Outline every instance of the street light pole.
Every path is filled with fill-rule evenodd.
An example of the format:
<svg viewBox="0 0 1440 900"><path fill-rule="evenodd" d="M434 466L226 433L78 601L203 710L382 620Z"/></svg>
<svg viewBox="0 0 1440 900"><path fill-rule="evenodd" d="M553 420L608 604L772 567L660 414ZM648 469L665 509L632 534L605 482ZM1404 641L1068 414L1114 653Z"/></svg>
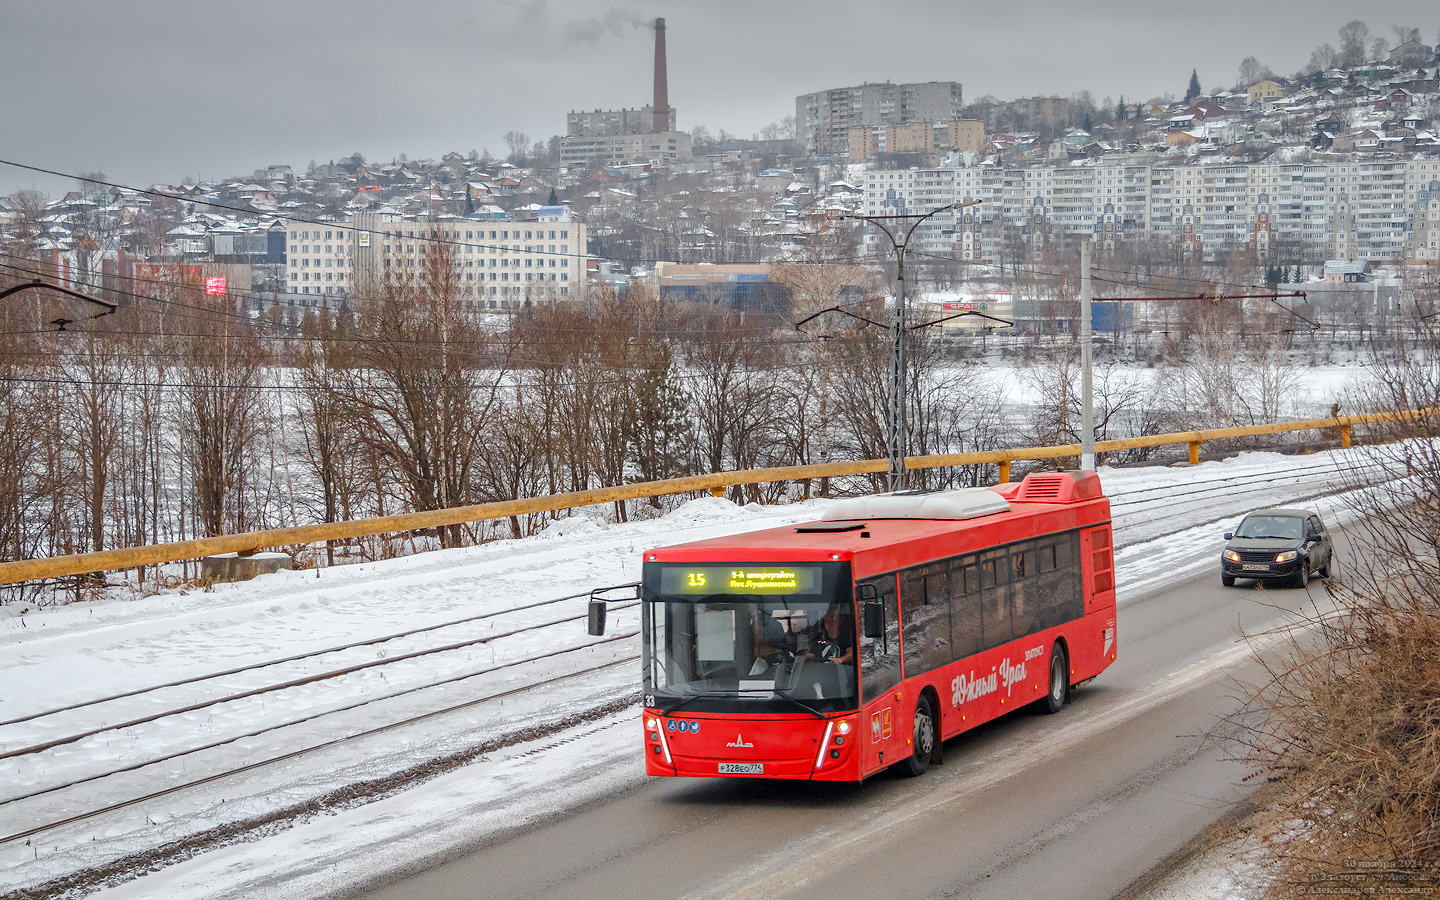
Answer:
<svg viewBox="0 0 1440 900"><path fill-rule="evenodd" d="M1091 280L1091 240L1086 236L1081 245L1081 290L1080 329L1082 413L1080 470L1093 472L1095 464L1092 370L1092 306L1093 290Z"/></svg>
<svg viewBox="0 0 1440 900"><path fill-rule="evenodd" d="M923 214L883 216L867 216L853 215L849 217L875 225L891 242L897 257L896 298L893 320L891 389L887 441L889 464L887 476L887 489L892 492L904 490L906 478L905 458L907 454L906 407L906 379L907 375L905 265L909 239L918 226L928 219L942 212L976 205L982 201L972 200L943 206ZM899 237L882 223L886 221L906 221L915 220Z"/></svg>

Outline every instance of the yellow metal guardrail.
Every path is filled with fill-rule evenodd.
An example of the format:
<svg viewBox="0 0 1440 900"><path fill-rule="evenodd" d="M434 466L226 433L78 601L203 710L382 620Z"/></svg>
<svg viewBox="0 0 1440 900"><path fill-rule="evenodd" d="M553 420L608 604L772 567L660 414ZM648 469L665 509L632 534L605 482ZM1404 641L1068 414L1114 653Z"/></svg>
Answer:
<svg viewBox="0 0 1440 900"><path fill-rule="evenodd" d="M245 556L263 548L302 545L380 534L406 532L621 501L705 490L718 495L730 486L886 472L888 460L858 461L746 470L717 473L381 517L248 532L168 543L53 557L0 562L0 585L160 564L234 552ZM1135 448L1188 444L1191 462L1198 462L1202 442L1241 437L1322 429L1339 429L1342 447L1349 447L1352 426L1440 414L1440 408L1404 412L1335 417L1252 426L1181 432L1095 442L1096 453ZM1002 483L1008 480L1012 462L1079 456L1080 444L906 457L906 468L914 469L997 463Z"/></svg>

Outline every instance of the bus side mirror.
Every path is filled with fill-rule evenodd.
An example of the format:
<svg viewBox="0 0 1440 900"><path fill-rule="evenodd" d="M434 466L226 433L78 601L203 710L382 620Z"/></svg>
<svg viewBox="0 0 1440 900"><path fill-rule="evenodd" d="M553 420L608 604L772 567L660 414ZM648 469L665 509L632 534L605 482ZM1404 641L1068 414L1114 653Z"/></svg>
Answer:
<svg viewBox="0 0 1440 900"><path fill-rule="evenodd" d="M630 592L627 596L608 596L609 601L638 601L640 597L640 584L635 582L614 586L591 589L587 618L587 631L590 636L601 636L605 634L607 610L606 600L596 598L618 591Z"/></svg>
<svg viewBox="0 0 1440 900"><path fill-rule="evenodd" d="M862 603L863 632L865 637L873 639L882 637L884 633L884 608L881 602L872 600Z"/></svg>

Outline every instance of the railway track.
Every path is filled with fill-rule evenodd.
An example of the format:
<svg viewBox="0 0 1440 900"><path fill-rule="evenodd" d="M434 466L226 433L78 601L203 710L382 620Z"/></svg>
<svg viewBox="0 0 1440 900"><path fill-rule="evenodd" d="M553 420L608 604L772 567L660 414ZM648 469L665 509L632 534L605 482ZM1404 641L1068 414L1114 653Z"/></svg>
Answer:
<svg viewBox="0 0 1440 900"><path fill-rule="evenodd" d="M224 681L297 664L311 664L352 651L504 618L582 599L589 594L570 595L484 613L88 699L0 721L0 731L22 725L35 728L82 713L95 720L94 724L0 750L0 761L22 762L99 739L113 740L144 726L166 726L199 711L341 681L350 676L502 643L518 637L573 625L585 619L584 612L563 614L493 632L356 663L328 666L319 671L240 689L225 689ZM268 767L277 766L449 714L501 704L504 700L638 661L638 652L562 672L531 675L523 684L441 703L421 711L329 735L311 745L234 765L227 765L78 811L62 815L30 817L24 828L1 828L0 845L27 840L44 833ZM29 803L148 768L191 758L248 739L340 716L344 713L404 697L440 696L445 688L503 671L511 673L607 644L631 641L639 631L628 632L527 655L379 692L363 692L346 701L161 753L125 760L114 765L45 783L0 799L0 815L22 809ZM1184 502L1234 499L1274 492L1277 486L1297 485L1334 468L1334 463L1304 463L1284 473L1259 473L1203 479L1178 486L1140 488L1112 496L1116 518L1134 518ZM125 701L163 700L164 693L186 688L219 692L147 713L108 720L106 711ZM1360 464L1365 483L1376 484L1398 474L1381 463ZM1333 492L1333 484L1316 485L1313 492L1290 496L1287 502L1299 502ZM633 601L612 606L616 612L639 606ZM1146 533L1145 541L1165 534Z"/></svg>
<svg viewBox="0 0 1440 900"><path fill-rule="evenodd" d="M1277 486L1301 485L1314 476L1329 473L1338 474L1332 462L1304 464L1284 473L1257 473L1208 479L1190 482L1183 488L1175 486L1158 486L1113 494L1111 500L1112 514L1117 520L1123 517L1130 520L1117 527L1116 546L1120 548L1188 530L1192 525L1162 531L1146 530L1142 527L1158 520L1145 514L1154 511L1162 513L1177 503L1217 500L1240 500L1258 495L1273 494ZM1377 485L1401 476L1403 472L1383 463L1365 462L1349 466L1349 480L1339 486L1347 489ZM1300 503L1333 494L1337 485L1329 481L1315 484L1314 489L1289 495L1284 503ZM1239 514L1245 509L1218 511L1216 518ZM1134 536L1124 535L1125 531L1136 532Z"/></svg>
<svg viewBox="0 0 1440 900"><path fill-rule="evenodd" d="M379 645L404 638L491 619L587 597L589 593L580 593L460 618L357 641L189 677L69 704L0 721L0 728L177 687L195 684L323 656L361 647ZM0 753L0 759L17 754L13 752Z"/></svg>
<svg viewBox="0 0 1440 900"><path fill-rule="evenodd" d="M637 630L464 670L453 675L380 692L365 692L352 700L161 753L136 758L0 798L0 815L23 816L26 803L127 774L196 756L249 739L311 723L398 698L440 693L444 688L508 670L522 670L542 662L633 639ZM112 740L143 725L166 725L196 711L263 696L279 694L362 672L499 643L515 637L576 624L587 618L583 610L471 638L343 666L208 698L111 723L102 721L93 727L3 751L0 760L19 762L103 736ZM120 800L0 834L1 845L262 768L283 763L451 713L482 706L638 660L638 653L554 675L529 678L524 685L448 703L370 727L350 730L292 751L214 771ZM574 594L255 663L94 698L5 720L0 727L21 724L44 726L45 720L82 710L102 718L107 704L158 694L179 687L201 685L298 662L311 662L351 650L587 598L587 594ZM633 601L612 606L616 613L639 605Z"/></svg>

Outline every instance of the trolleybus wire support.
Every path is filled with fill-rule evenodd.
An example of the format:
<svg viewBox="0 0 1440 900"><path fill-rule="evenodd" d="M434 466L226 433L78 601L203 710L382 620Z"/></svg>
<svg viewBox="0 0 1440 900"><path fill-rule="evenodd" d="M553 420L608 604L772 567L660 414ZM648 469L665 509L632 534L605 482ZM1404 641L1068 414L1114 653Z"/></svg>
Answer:
<svg viewBox="0 0 1440 900"><path fill-rule="evenodd" d="M1081 243L1081 293L1080 328L1082 415L1081 428L1081 455L1079 468L1083 471L1094 471L1095 467L1092 362L1092 306L1091 239L1087 236Z"/></svg>
<svg viewBox="0 0 1440 900"><path fill-rule="evenodd" d="M881 216L850 215L849 218L858 219L874 226L889 239L897 256L896 292L892 330L892 365L887 447L889 462L887 489L892 492L904 490L906 481L905 458L907 454L906 425L906 302L904 269L909 240L915 230L928 219L942 212L978 205L981 201L973 200L945 205L921 214L901 214ZM895 220L899 225L894 233L882 223ZM903 235L897 238L900 227L904 227Z"/></svg>

